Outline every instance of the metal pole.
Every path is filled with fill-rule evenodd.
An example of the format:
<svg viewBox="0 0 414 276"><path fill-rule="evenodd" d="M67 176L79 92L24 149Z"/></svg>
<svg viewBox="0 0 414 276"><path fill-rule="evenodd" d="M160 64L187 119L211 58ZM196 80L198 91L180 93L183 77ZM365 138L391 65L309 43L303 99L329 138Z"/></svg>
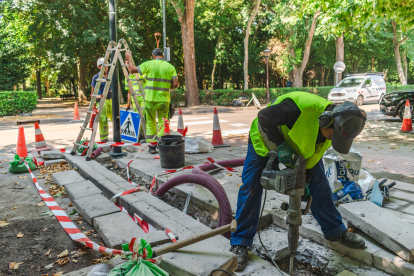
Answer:
<svg viewBox="0 0 414 276"><path fill-rule="evenodd" d="M165 7L165 0L163 0L163 50L165 51L166 46L167 48L166 41L166 16L165 12L166 14ZM165 58L167 58L164 54L164 60L168 60Z"/></svg>
<svg viewBox="0 0 414 276"><path fill-rule="evenodd" d="M112 121L113 129L113 138L114 142L121 142L120 123L120 112L119 108L118 87L118 67L116 67L114 73L112 77L111 87L112 91L112 113L113 123ZM117 42L116 19L116 0L109 0L109 22L110 36L110 40ZM112 157L122 157L122 151L121 147L113 147L113 152ZM113 63L115 53L116 52L112 51L111 56L111 60Z"/></svg>
<svg viewBox="0 0 414 276"><path fill-rule="evenodd" d="M266 85L267 89L266 91L267 95L267 104L271 103L270 102L269 84L268 66L268 59L270 58L266 57L266 64L267 80L267 87Z"/></svg>

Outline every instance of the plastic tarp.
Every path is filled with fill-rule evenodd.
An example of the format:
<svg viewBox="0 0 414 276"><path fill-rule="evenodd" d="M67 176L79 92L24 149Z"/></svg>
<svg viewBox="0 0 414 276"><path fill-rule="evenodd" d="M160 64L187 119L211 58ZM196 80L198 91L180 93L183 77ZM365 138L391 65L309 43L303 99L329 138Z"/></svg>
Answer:
<svg viewBox="0 0 414 276"><path fill-rule="evenodd" d="M214 147L212 144L203 138L198 138L186 137L185 149L185 153L209 153L213 151Z"/></svg>

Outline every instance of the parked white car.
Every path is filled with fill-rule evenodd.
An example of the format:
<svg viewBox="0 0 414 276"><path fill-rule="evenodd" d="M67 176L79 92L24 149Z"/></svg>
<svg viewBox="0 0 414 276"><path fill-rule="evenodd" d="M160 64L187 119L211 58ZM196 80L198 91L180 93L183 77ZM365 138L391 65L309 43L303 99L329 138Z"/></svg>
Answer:
<svg viewBox="0 0 414 276"><path fill-rule="evenodd" d="M329 92L328 96L328 100L334 103L342 103L345 101L352 101L358 105L362 105L366 102L379 102L386 93L386 85L381 73L362 73L360 74L345 74L346 78L345 78L340 82Z"/></svg>

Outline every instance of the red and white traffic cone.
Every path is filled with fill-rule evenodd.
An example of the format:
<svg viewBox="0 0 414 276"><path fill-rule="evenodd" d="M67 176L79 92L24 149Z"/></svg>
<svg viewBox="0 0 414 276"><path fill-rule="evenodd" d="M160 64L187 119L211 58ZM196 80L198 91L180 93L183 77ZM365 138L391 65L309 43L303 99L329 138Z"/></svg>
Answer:
<svg viewBox="0 0 414 276"><path fill-rule="evenodd" d="M182 111L183 110L179 109L178 118L177 128L177 132L181 133L182 135L184 132L184 125L183 120Z"/></svg>
<svg viewBox="0 0 414 276"><path fill-rule="evenodd" d="M217 109L215 108L214 108L213 127L212 144L215 148L218 147L229 147L229 145L223 143L223 142L220 125Z"/></svg>
<svg viewBox="0 0 414 276"><path fill-rule="evenodd" d="M163 118L164 122L164 132L163 136L168 135L170 135L171 131L170 133L170 128L169 121L167 119Z"/></svg>
<svg viewBox="0 0 414 276"><path fill-rule="evenodd" d="M404 115L403 119L403 123L401 129L402 132L409 132L413 131L412 122L411 112L411 108L409 100L406 100Z"/></svg>
<svg viewBox="0 0 414 276"><path fill-rule="evenodd" d="M165 231L173 243L177 243L176 237L175 236L170 230L166 228Z"/></svg>
<svg viewBox="0 0 414 276"><path fill-rule="evenodd" d="M38 122L35 122L35 149L30 152L38 152L52 149L52 147L50 147L47 145L44 137L39 126Z"/></svg>

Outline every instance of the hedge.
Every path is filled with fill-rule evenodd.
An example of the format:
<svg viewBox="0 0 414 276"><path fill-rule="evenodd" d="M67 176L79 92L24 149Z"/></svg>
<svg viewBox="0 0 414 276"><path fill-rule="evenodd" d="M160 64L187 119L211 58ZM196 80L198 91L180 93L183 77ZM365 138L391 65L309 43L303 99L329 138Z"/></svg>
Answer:
<svg viewBox="0 0 414 276"><path fill-rule="evenodd" d="M0 116L8 116L17 115L23 113L29 113L33 111L36 107L37 101L37 93L33 91L0 91Z"/></svg>
<svg viewBox="0 0 414 276"><path fill-rule="evenodd" d="M223 89L211 90L199 90L200 103L203 105L214 105L225 106L232 105L234 100L240 97L244 97L251 98L253 92L260 102L266 103L266 88L254 88L246 90ZM270 88L270 96L271 100L284 94L295 91L302 91L312 93L320 96L324 98L327 98L329 91L335 86L326 86L322 87L282 88ZM176 107L185 102L185 96L183 90L173 90L171 93L171 101ZM387 93L393 92L399 90L403 90L414 89L414 85L399 86L391 85L387 85Z"/></svg>

